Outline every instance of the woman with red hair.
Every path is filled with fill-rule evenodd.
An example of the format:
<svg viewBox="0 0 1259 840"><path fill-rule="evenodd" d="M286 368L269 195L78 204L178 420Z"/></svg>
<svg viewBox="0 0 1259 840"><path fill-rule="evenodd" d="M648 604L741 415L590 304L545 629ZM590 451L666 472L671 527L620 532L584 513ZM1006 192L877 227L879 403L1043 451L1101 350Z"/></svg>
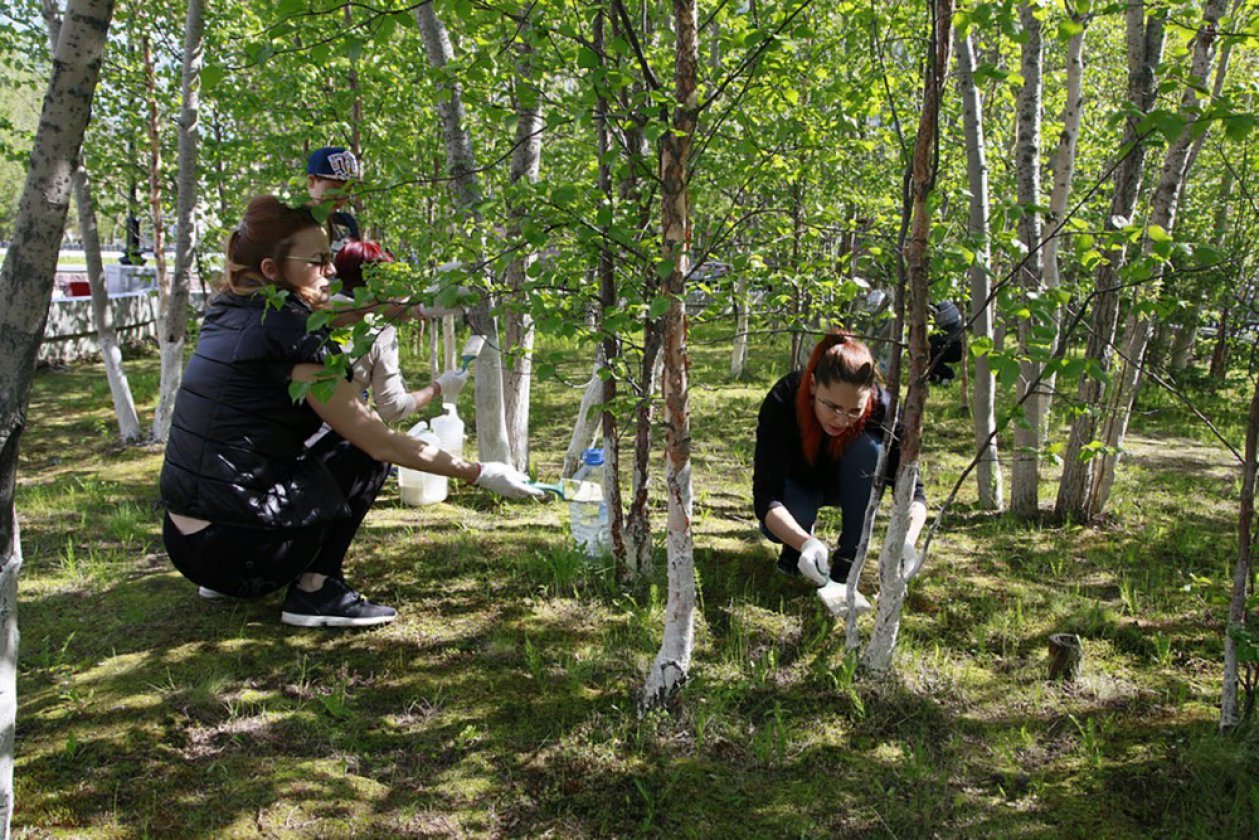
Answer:
<svg viewBox="0 0 1259 840"><path fill-rule="evenodd" d="M780 570L790 574L802 574L817 587L826 587L832 580L843 585L855 554L881 448L891 396L877 382L876 366L867 346L847 333L837 332L825 336L815 347L804 370L790 373L775 384L762 404L758 419L753 482L754 508L766 537L783 546L778 562ZM833 554L812 532L819 510L823 506L839 507L842 518L841 533ZM926 519L925 495L920 481L915 489L910 528L906 540L906 553L912 554L912 547ZM886 484L892 485L899 460L898 434L887 457ZM857 609L868 609L868 602L857 593Z"/></svg>

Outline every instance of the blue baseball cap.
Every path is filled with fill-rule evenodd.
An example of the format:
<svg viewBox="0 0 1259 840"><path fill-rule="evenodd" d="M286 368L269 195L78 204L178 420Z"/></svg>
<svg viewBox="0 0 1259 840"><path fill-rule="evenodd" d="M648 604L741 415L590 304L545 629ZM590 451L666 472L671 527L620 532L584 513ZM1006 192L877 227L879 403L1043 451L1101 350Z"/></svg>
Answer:
<svg viewBox="0 0 1259 840"><path fill-rule="evenodd" d="M312 153L308 160L306 171L307 175L313 175L323 178L345 181L361 177L361 166L355 155L344 147L323 147Z"/></svg>

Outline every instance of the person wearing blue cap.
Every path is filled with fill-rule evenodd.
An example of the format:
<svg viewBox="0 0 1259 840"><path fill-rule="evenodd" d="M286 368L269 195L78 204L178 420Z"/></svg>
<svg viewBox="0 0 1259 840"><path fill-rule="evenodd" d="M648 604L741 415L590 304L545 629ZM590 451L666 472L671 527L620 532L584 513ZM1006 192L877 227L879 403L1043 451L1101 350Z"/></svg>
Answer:
<svg viewBox="0 0 1259 840"><path fill-rule="evenodd" d="M318 149L309 156L307 163L307 189L312 200L318 204L331 203L331 209L327 221L327 230L333 252L337 252L346 240L360 238L359 227L355 217L342 209L349 197L348 189L351 183L361 177L361 165L354 153L346 148L330 146Z"/></svg>

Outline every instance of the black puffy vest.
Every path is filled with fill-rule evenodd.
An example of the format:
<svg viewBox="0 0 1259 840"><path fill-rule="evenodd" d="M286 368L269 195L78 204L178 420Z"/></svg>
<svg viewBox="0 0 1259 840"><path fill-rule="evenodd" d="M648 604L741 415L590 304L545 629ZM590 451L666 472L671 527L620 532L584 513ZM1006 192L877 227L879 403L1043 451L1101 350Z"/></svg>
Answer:
<svg viewBox="0 0 1259 840"><path fill-rule="evenodd" d="M321 427L321 419L304 400L295 404L287 393L294 365L305 362L321 364L329 351L326 332L307 333L306 321L312 310L292 296L281 310L265 309L263 297L222 294L213 299L204 320L195 353L190 360L177 395L160 481L160 497L170 512L215 522L267 528L296 528L350 516L344 493L322 463L310 454L305 442Z"/></svg>

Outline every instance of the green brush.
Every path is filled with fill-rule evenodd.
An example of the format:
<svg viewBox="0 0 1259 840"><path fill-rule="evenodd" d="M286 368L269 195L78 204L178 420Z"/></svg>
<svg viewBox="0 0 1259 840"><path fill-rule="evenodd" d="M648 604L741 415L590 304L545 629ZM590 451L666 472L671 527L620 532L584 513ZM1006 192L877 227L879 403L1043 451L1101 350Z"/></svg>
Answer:
<svg viewBox="0 0 1259 840"><path fill-rule="evenodd" d="M597 503L602 501L602 486L594 482L577 480L569 478L555 483L530 482L531 486L553 494L560 500L581 503Z"/></svg>

